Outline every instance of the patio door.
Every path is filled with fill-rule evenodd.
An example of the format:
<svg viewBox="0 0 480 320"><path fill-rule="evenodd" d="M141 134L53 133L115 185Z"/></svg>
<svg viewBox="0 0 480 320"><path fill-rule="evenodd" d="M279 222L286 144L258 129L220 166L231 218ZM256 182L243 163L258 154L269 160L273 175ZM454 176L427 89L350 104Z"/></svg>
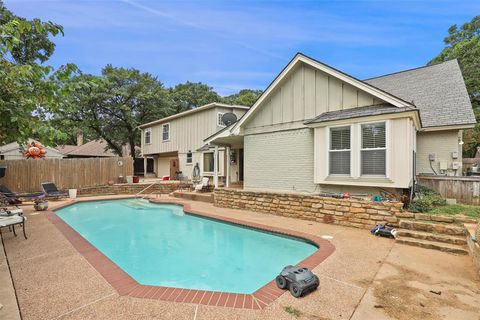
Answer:
<svg viewBox="0 0 480 320"><path fill-rule="evenodd" d="M176 180L177 176L177 172L179 171L179 159L177 158L173 158L175 159L170 159L170 180Z"/></svg>
<svg viewBox="0 0 480 320"><path fill-rule="evenodd" d="M239 149L239 181L243 181L244 179L244 149Z"/></svg>

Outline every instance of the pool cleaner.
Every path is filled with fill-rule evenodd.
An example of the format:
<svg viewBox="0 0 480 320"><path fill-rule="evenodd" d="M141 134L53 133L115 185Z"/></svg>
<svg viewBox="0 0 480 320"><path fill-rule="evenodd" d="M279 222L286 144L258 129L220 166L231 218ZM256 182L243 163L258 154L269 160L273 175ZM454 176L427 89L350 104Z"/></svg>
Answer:
<svg viewBox="0 0 480 320"><path fill-rule="evenodd" d="M373 235L377 236L381 236L391 238L395 238L396 234L396 229L389 227L385 224L385 225L378 224L370 231Z"/></svg>
<svg viewBox="0 0 480 320"><path fill-rule="evenodd" d="M289 266L284 267L280 274L276 278L276 282L277 286L281 289L285 289L287 288L294 297L298 298L304 295L317 289L320 283L318 276L314 274L307 268L302 267L298 266L293 266L289 265Z"/></svg>

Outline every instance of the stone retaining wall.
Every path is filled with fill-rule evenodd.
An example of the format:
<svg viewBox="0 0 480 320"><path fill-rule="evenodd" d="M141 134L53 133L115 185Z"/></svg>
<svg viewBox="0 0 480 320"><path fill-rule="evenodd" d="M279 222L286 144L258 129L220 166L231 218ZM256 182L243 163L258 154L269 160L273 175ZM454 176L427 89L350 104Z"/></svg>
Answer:
<svg viewBox="0 0 480 320"><path fill-rule="evenodd" d="M400 202L385 202L377 203L352 199L338 199L313 195L286 193L278 193L219 188L214 191L214 206L236 209L245 209L253 211L317 221L361 228L370 228L376 224L382 223L388 223L389 225L397 226L400 218L415 218L413 213L403 211L403 204Z"/></svg>
<svg viewBox="0 0 480 320"><path fill-rule="evenodd" d="M114 185L108 185L89 187L78 190L78 195L90 195L113 194L135 194L141 191L149 186L149 184L116 184ZM143 192L143 194L147 194L154 193L168 194L178 189L179 189L179 182L174 182L167 181L158 183Z"/></svg>

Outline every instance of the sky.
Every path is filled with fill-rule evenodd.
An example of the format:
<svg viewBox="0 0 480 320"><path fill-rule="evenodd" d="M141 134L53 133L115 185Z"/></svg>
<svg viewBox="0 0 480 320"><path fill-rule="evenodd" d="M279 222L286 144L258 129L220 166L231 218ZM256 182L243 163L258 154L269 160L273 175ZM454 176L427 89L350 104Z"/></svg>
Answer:
<svg viewBox="0 0 480 320"><path fill-rule="evenodd" d="M74 63L85 73L100 74L103 66L110 64L119 67L129 67L153 74L168 87L188 81L207 83L222 95L228 95L245 88L264 90L298 51L358 78L363 79L425 65L444 48L443 39L452 24L461 25L480 13L480 1L443 0L416 1L410 0L348 1L282 0L257 1L245 0L223 1L204 0L190 1L103 0L99 1L61 0L4 0L5 5L18 16L48 20L63 25L65 36L55 38L56 51L48 63L57 67L66 63Z"/></svg>

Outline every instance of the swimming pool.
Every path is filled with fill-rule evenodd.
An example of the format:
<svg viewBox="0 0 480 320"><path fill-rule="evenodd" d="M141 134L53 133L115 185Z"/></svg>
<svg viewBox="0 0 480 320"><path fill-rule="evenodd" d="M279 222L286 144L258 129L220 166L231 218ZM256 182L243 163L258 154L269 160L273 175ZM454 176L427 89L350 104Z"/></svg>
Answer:
<svg viewBox="0 0 480 320"><path fill-rule="evenodd" d="M185 213L181 206L170 204L153 204L130 199L87 202L77 203L55 211L60 218L139 283L145 285L216 291L247 294L253 292L273 279L285 265L296 264L316 251L318 247L299 239L278 235Z"/></svg>

